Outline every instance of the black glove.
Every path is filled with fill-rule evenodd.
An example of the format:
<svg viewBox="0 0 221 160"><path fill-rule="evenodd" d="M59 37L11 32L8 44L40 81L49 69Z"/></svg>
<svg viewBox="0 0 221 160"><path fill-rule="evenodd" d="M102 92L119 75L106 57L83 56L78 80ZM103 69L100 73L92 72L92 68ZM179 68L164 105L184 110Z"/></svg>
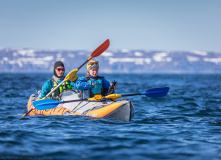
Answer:
<svg viewBox="0 0 221 160"><path fill-rule="evenodd" d="M107 95L112 94L114 92L116 84L117 84L117 80L116 82L115 80L111 82L113 83L111 84L107 93Z"/></svg>
<svg viewBox="0 0 221 160"><path fill-rule="evenodd" d="M112 86L116 86L117 82L118 81L113 80L115 81L112 81Z"/></svg>

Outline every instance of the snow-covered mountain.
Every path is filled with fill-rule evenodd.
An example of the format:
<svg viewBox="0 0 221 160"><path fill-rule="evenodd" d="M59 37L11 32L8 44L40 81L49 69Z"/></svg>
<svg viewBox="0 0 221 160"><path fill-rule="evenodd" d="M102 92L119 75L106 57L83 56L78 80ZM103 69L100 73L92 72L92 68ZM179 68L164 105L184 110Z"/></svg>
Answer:
<svg viewBox="0 0 221 160"><path fill-rule="evenodd" d="M98 57L94 58L94 60L98 60L100 64L100 73L167 73L221 73L221 52L211 52L191 51L187 52L175 51L156 51L134 50L118 50L110 51L108 50ZM9 72L13 73L22 72L52 72L54 63L58 60L63 61L67 72L66 73L78 67L86 61L90 56L92 52L88 51L79 51L45 50L21 49L16 49L0 48L0 65L1 69L0 72ZM86 72L86 64L79 72Z"/></svg>

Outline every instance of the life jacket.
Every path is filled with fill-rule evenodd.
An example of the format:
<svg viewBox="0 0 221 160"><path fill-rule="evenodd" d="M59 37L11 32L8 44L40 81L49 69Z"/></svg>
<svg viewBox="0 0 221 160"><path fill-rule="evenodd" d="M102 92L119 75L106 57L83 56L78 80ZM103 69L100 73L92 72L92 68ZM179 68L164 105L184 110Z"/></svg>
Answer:
<svg viewBox="0 0 221 160"><path fill-rule="evenodd" d="M105 78L101 76L97 76L96 79L91 79L90 77L86 76L85 75L86 81L87 82L93 86L92 88L87 90L83 90L83 97L82 97L83 99L86 98L94 97L94 95L99 94L101 94L103 97L104 95L102 83L102 79Z"/></svg>
<svg viewBox="0 0 221 160"><path fill-rule="evenodd" d="M72 88L73 87L69 84L70 83L66 81L64 84L63 84L51 94L51 98L54 99L58 100L59 102L60 100L60 95L63 91L67 90L71 90ZM51 90L52 90L58 85L60 84L55 80L54 79L53 77L49 79L53 80L52 81L54 85L53 86Z"/></svg>

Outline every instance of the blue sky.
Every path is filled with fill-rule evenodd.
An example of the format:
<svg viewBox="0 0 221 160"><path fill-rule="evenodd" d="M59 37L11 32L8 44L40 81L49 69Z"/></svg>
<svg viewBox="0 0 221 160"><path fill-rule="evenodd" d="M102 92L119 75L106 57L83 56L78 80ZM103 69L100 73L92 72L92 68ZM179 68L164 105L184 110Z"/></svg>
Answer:
<svg viewBox="0 0 221 160"><path fill-rule="evenodd" d="M221 0L0 0L0 47L44 49L85 50L93 50L101 44L105 39L110 39L111 45L109 48L110 50L121 49L131 49L184 51L194 50L209 51L221 51Z"/></svg>

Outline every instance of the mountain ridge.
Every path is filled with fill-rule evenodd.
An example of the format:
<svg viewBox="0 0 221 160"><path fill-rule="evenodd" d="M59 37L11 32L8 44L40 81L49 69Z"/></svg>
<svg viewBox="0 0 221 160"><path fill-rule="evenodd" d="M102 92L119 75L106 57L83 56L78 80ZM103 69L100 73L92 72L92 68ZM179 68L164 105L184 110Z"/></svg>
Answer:
<svg viewBox="0 0 221 160"><path fill-rule="evenodd" d="M166 73L185 74L191 73L210 74L221 73L221 52L213 52L191 51L158 51L136 50L128 50L125 49L121 50L116 50L112 51L108 50L98 57L94 58L94 60L98 60L100 65L99 73L103 73ZM69 71L80 66L84 62L89 58L92 52L84 50L71 51L67 50L45 50L23 49L18 49L0 48L0 60L1 72L12 73L19 73L23 72L32 73L50 73L53 71L54 63L59 60L64 62L66 71ZM86 66L79 71L79 73L86 73Z"/></svg>

